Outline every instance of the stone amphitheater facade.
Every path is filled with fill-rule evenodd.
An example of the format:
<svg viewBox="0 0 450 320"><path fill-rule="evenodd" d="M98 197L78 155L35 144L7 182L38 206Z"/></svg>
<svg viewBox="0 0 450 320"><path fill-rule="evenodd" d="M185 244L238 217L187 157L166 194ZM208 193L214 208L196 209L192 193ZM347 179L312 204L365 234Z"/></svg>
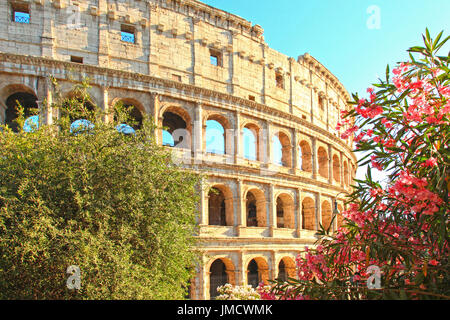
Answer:
<svg viewBox="0 0 450 320"><path fill-rule="evenodd" d="M190 299L209 299L216 295L215 287L226 282L237 285L252 284L280 277L295 276L295 257L306 247L314 244L319 223L336 229L341 222L340 215L333 219L335 201L340 212L344 207L343 196L348 193L356 170L356 159L351 148L352 140L340 140L336 127L341 111L347 109L348 94L339 80L307 52L295 59L271 49L264 40L262 27L234 15L193 0L5 0L0 2L0 120L9 124L14 116L12 101L19 100L26 106L53 99L48 76L56 77L67 96L75 83L90 78L92 102L108 111L118 101L134 106L138 113L151 115L157 125L166 127L172 135L178 129L184 129L182 148L173 148L174 153L183 155L183 166L206 174L199 207L199 249L204 254L190 287ZM222 152L209 152L206 140L209 121L216 121L223 129L222 137L224 146ZM274 161L276 139L281 147L281 161ZM44 122L52 122L52 109L39 117ZM157 129L157 141L163 143L162 129ZM253 137L244 139L244 130ZM255 150L250 157L248 150Z"/></svg>

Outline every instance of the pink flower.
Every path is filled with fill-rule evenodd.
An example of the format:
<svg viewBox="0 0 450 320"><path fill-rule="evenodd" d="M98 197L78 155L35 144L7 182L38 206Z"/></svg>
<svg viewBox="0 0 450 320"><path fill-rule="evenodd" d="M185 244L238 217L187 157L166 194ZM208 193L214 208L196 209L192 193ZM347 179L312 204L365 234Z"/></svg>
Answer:
<svg viewBox="0 0 450 320"><path fill-rule="evenodd" d="M437 260L433 259L428 262L431 266L432 265L435 266L439 264L439 262Z"/></svg>
<svg viewBox="0 0 450 320"><path fill-rule="evenodd" d="M437 165L437 159L433 157L431 157L422 164L423 167L433 167Z"/></svg>

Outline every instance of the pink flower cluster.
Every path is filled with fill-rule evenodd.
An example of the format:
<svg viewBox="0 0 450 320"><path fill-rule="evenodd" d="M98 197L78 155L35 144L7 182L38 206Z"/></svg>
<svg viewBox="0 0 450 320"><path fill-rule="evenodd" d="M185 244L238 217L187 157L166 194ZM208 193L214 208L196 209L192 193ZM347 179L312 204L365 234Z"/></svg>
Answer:
<svg viewBox="0 0 450 320"><path fill-rule="evenodd" d="M398 201L405 205L407 205L413 213L423 212L421 214L431 215L438 211L440 206L444 201L436 194L426 188L428 184L427 180L424 178L419 179L407 171L401 171L395 183L388 191L391 195L395 195Z"/></svg>

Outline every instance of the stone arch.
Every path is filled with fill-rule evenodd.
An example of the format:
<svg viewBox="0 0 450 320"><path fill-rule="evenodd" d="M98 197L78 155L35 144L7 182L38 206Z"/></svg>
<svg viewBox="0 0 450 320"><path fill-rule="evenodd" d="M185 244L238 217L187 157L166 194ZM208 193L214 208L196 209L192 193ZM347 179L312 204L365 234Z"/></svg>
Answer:
<svg viewBox="0 0 450 320"><path fill-rule="evenodd" d="M328 179L329 175L329 174L328 154L324 147L320 146L322 147L319 147L317 153L318 155L319 175L324 178Z"/></svg>
<svg viewBox="0 0 450 320"><path fill-rule="evenodd" d="M302 204L302 229L309 230L315 230L315 218L316 214L315 213L316 209L315 206L315 202L312 198L308 197L307 197L303 199Z"/></svg>
<svg viewBox="0 0 450 320"><path fill-rule="evenodd" d="M341 167L340 160L339 156L335 154L332 158L333 170L333 179L338 183L342 182L341 181Z"/></svg>
<svg viewBox="0 0 450 320"><path fill-rule="evenodd" d="M343 225L344 219L343 214L342 216L343 210L343 206L340 204L338 204L337 208L339 212L337 215L337 226L340 227Z"/></svg>
<svg viewBox="0 0 450 320"><path fill-rule="evenodd" d="M161 137L160 141L163 141L163 145L174 147L186 149L191 149L192 133L192 123L191 118L189 114L185 109L180 106L169 105L161 110L159 124L161 128L166 127L167 130L161 130L161 135L165 132L167 137L171 137L173 140L173 144L165 142L162 136Z"/></svg>
<svg viewBox="0 0 450 320"><path fill-rule="evenodd" d="M312 172L312 153L310 144L305 140L302 140L299 145L300 157L301 162L301 166L300 166L302 170L308 172Z"/></svg>
<svg viewBox="0 0 450 320"><path fill-rule="evenodd" d="M215 258L207 265L207 269L209 274L209 284L210 298L214 298L218 295L217 288L228 283L234 285L236 284L235 277L235 270L234 266L232 262L229 258Z"/></svg>
<svg viewBox="0 0 450 320"><path fill-rule="evenodd" d="M233 197L232 191L227 185L221 184L214 184L210 189L208 193L208 217L209 225L230 226L234 225Z"/></svg>
<svg viewBox="0 0 450 320"><path fill-rule="evenodd" d="M349 168L347 160L344 160L343 167L343 178L344 186L348 186L349 184Z"/></svg>
<svg viewBox="0 0 450 320"><path fill-rule="evenodd" d="M218 113L212 113L204 117L203 128L202 127L203 132L203 150L206 150L208 152L220 154L230 154L234 152L231 148L231 141L228 141L227 136L227 130L230 130L231 128L230 122L226 116ZM218 139L218 144L224 146L219 150L209 150L207 144L208 140L207 136L212 134L214 140ZM212 132L208 128L210 123L214 121L221 127L218 131L215 127Z"/></svg>
<svg viewBox="0 0 450 320"><path fill-rule="evenodd" d="M243 139L242 143L244 150L244 155L243 153L244 158L249 159L247 160L261 161L260 147L261 143L260 138L260 130L261 130L259 126L252 122L248 122L242 125L242 135ZM246 155L246 150L248 151ZM248 144L245 143L248 142ZM253 155L254 152L254 157Z"/></svg>
<svg viewBox="0 0 450 320"><path fill-rule="evenodd" d="M274 134L273 139L278 139L279 142L281 146L281 161L280 165L287 167L292 167L292 150L291 141L289 135L283 131L281 131L281 130ZM273 148L273 156L275 156L275 148ZM274 144L274 141L272 141L272 144Z"/></svg>
<svg viewBox="0 0 450 320"><path fill-rule="evenodd" d="M277 213L277 228L282 228L295 229L295 206L294 201L291 195L285 193L281 193L276 199Z"/></svg>
<svg viewBox="0 0 450 320"><path fill-rule="evenodd" d="M248 262L246 270L247 274L247 284L255 288L262 282L267 285L269 278L269 269L267 261L264 257L255 257Z"/></svg>
<svg viewBox="0 0 450 320"><path fill-rule="evenodd" d="M4 103L9 96L15 93L19 92L23 92L31 94L37 96L37 94L35 90L29 86L19 83L11 83L4 86L0 89L0 98L2 103Z"/></svg>
<svg viewBox="0 0 450 320"><path fill-rule="evenodd" d="M142 103L133 98L127 98L129 97L122 98L121 97L113 99L110 105L114 108L118 103L121 103L125 106L123 107L127 107L131 108L130 115L129 113L130 116L136 123L132 125L133 129L138 129L142 128L143 118L145 113L145 109ZM116 115L114 115L115 121L116 119Z"/></svg>
<svg viewBox="0 0 450 320"><path fill-rule="evenodd" d="M267 227L266 216L266 201L265 197L264 192L257 188L253 188L248 190L245 197L246 201L246 227Z"/></svg>
<svg viewBox="0 0 450 320"><path fill-rule="evenodd" d="M288 278L295 278L296 276L296 266L295 259L289 256L284 256L286 257L281 258L278 264L278 273L277 278L284 281L288 280Z"/></svg>
<svg viewBox="0 0 450 320"><path fill-rule="evenodd" d="M228 116L218 113L211 113L204 117L204 121L203 125L204 127L206 125L206 121L210 120L214 120L220 123L224 128L225 129L231 129L231 125L230 120L226 117Z"/></svg>
<svg viewBox="0 0 450 320"><path fill-rule="evenodd" d="M332 219L332 207L329 201L328 200L324 200L321 205L322 223L322 224L326 231L329 227L330 227Z"/></svg>
<svg viewBox="0 0 450 320"><path fill-rule="evenodd" d="M71 99L82 99L81 92L77 89L70 89L72 90L67 91L62 94L62 96L64 100ZM86 101L94 107L94 106L98 106L98 105L95 98L88 92L88 96L86 97Z"/></svg>
<svg viewBox="0 0 450 320"><path fill-rule="evenodd" d="M70 100L73 102L79 103L78 107L83 113L79 115L75 115L69 114L70 122L72 123L77 120L89 118L90 114L95 112L97 106L98 106L95 100L90 94L88 97L82 97L79 91L78 93L76 88L67 92L62 95L63 99L63 104L66 104L70 102Z"/></svg>
<svg viewBox="0 0 450 320"><path fill-rule="evenodd" d="M14 132L18 132L18 124L14 122L18 115L17 108L18 102L24 109L24 117L27 118L33 114L34 109L38 109L39 107L37 102L38 100L37 96L34 90L29 87L22 84L11 84L4 87L0 90L1 102L2 107L3 105L1 116L1 122L9 126Z"/></svg>

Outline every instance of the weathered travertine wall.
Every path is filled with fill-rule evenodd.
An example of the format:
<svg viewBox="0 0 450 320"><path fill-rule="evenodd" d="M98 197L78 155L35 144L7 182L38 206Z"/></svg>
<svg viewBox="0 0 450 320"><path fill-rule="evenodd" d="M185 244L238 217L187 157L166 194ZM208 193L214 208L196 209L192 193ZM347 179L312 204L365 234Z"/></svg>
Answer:
<svg viewBox="0 0 450 320"><path fill-rule="evenodd" d="M294 59L269 48L264 41L262 28L234 15L193 0L49 0L0 1L0 119L5 122L8 97L16 93L32 94L40 101L53 99L48 80L50 75L57 78L68 95L73 83L90 77L92 101L106 110L120 100L138 108L140 112L152 115L158 125L162 125L169 112L177 115L185 122L192 139L184 153L186 167L206 172L209 177L202 192L201 213L199 217L201 248L205 255L191 287L191 298L208 299L210 295L211 264L220 258L226 269L227 281L236 284L248 283L248 265L254 258L257 263L260 280L278 277L280 260L291 273L296 256L305 246L313 244L318 223L330 218L333 201L338 198L339 210L343 209L342 195L349 190L356 168L356 160L351 151L351 141L339 139L335 128L341 111L347 108L348 94L338 79L308 53ZM205 147L206 120L216 120L227 130L224 155L207 153ZM222 192L226 221L221 225L210 225L212 202L208 189L213 187ZM250 160L244 156L243 128L250 128L257 134L258 160ZM283 166L273 163L273 146L271 142L276 135L283 146ZM254 196L258 226L248 226L251 208L249 194ZM29 23L14 22L14 10L29 10ZM132 31L135 42L122 41L121 30ZM52 121L52 110L40 116L44 121ZM211 63L211 56L218 58L218 65ZM82 63L70 62L75 58L82 58ZM333 228L338 228L338 220L334 220ZM162 144L160 130L157 134Z"/></svg>

